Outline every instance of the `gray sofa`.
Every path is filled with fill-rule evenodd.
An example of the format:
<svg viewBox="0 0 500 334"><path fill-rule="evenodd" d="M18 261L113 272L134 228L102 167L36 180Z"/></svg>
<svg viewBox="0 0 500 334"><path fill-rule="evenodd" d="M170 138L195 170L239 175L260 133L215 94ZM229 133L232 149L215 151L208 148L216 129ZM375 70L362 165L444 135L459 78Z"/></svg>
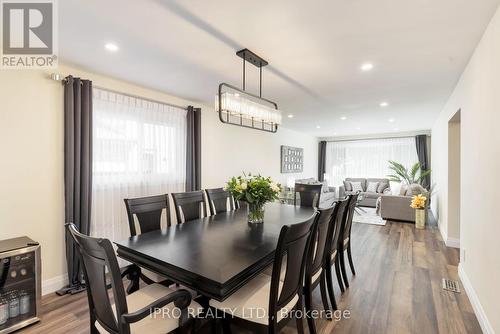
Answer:
<svg viewBox="0 0 500 334"><path fill-rule="evenodd" d="M389 180L385 178L345 178L344 185L339 187L339 197L343 197L347 195L352 194L352 188L345 188L350 185L350 182L360 182L363 190L360 194L362 195L363 199L359 202L359 206L371 207L376 208L377 199L383 195L391 193L390 189ZM368 182L378 182L377 192L367 192Z"/></svg>
<svg viewBox="0 0 500 334"><path fill-rule="evenodd" d="M381 197L380 208L380 214L383 219L400 221L415 222L415 209L410 207L413 195L424 194L427 192L423 187L417 184L413 184L409 186L403 185L401 188L399 195L385 195Z"/></svg>
<svg viewBox="0 0 500 334"><path fill-rule="evenodd" d="M321 194L320 199L319 207L327 207L331 205L335 199L336 197L336 189L337 188L328 186L327 182L325 181L321 182L314 178L308 178L304 179L299 179L295 180L295 183L304 184L321 184L323 185Z"/></svg>
<svg viewBox="0 0 500 334"><path fill-rule="evenodd" d="M412 198L411 196L392 195L385 195L381 197L380 208L380 216L385 220L405 221L410 222L415 222L415 209L411 208L410 206Z"/></svg>

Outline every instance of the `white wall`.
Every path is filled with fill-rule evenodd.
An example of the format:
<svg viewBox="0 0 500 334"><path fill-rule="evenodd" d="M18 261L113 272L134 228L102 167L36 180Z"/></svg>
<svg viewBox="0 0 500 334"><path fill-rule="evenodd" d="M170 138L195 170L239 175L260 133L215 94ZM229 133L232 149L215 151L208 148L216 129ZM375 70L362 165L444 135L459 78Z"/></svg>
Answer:
<svg viewBox="0 0 500 334"><path fill-rule="evenodd" d="M283 128L279 128L276 134L229 125L221 123L215 111L203 112L202 122L203 126L202 131L202 185L207 188L223 186L230 176L242 175L243 172L260 173L264 176L269 176L286 186L287 180L305 177L317 177L318 140L314 137ZM280 145L294 146L304 148L304 171L300 174L280 174Z"/></svg>
<svg viewBox="0 0 500 334"><path fill-rule="evenodd" d="M50 72L25 70L21 71L0 71L0 150L1 154L0 171L0 239L26 235L40 242L42 246L42 275L44 292L60 288L64 281L66 273L64 243L63 130L63 92L61 84L48 78ZM269 175L281 181L285 179L279 172L280 144L305 147L306 161L304 176L315 176L317 163L317 142L316 138L281 128L276 135L220 124L212 107L202 106L202 181L204 187L221 186L231 176L247 171ZM158 100L183 105L200 105L156 91L68 66L60 66L57 71L64 75L71 74L93 80L94 85Z"/></svg>
<svg viewBox="0 0 500 334"><path fill-rule="evenodd" d="M432 208L439 218L440 227L445 235L450 231L447 220L448 198L447 194L448 166L448 120L461 108L461 162L460 245L465 251L465 258L462 253L460 272L462 280L485 332L500 332L500 320L498 316L500 293L496 286L500 280L500 262L497 257L500 252L500 221L498 211L498 189L496 179L500 170L500 43L500 9L492 20L453 92L432 129L432 156L434 175L433 181L438 185Z"/></svg>

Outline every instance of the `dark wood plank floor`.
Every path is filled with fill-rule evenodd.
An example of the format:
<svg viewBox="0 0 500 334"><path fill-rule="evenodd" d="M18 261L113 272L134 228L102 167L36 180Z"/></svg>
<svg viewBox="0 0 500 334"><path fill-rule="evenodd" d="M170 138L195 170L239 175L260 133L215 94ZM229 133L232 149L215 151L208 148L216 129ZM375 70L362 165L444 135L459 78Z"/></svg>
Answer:
<svg viewBox="0 0 500 334"><path fill-rule="evenodd" d="M446 247L434 222L424 230L416 230L413 224L388 222L386 226L359 224L353 224L353 256L357 274L354 278L350 276L351 287L341 296L340 291L335 289L340 309L350 311L350 317L337 321L317 320L319 333L416 333L420 334L441 333L481 333L480 327L465 293L457 294L442 290L441 279L445 277L458 280L457 268L459 257L459 250ZM53 294L44 297L42 301L42 322L20 331L24 334L37 333L66 334L88 333L88 316L86 295L82 293L78 295L59 297ZM321 307L319 291L315 291L315 305L319 311ZM287 333L297 333L292 324L283 330ZM233 328L234 333L245 333L245 329Z"/></svg>

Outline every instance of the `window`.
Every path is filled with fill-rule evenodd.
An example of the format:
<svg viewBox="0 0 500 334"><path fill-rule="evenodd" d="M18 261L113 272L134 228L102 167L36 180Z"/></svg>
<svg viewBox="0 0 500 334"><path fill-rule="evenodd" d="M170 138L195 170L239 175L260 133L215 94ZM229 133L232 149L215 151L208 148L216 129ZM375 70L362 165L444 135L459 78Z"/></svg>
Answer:
<svg viewBox="0 0 500 334"><path fill-rule="evenodd" d="M389 169L388 161L393 160L401 163L407 167L409 167L418 161L414 136L405 138L398 138L378 139L347 141L328 142L326 149L326 171L325 176L330 186L337 186L342 185L342 181L347 177L378 178L383 178L392 173Z"/></svg>
<svg viewBox="0 0 500 334"><path fill-rule="evenodd" d="M123 199L137 197L184 191L186 178L186 110L170 106L99 89L93 89L93 178L91 234L116 240L129 237L128 221Z"/></svg>

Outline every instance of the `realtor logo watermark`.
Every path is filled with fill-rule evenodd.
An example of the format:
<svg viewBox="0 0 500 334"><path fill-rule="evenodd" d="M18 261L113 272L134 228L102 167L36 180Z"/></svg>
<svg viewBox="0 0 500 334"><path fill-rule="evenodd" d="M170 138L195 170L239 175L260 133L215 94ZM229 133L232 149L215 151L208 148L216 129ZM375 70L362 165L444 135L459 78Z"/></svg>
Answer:
<svg viewBox="0 0 500 334"><path fill-rule="evenodd" d="M56 0L33 0L29 1L9 0L0 0L1 16L2 22L1 27L2 31L1 34L2 42L0 67L3 69L24 69L53 68L57 66L57 31Z"/></svg>

